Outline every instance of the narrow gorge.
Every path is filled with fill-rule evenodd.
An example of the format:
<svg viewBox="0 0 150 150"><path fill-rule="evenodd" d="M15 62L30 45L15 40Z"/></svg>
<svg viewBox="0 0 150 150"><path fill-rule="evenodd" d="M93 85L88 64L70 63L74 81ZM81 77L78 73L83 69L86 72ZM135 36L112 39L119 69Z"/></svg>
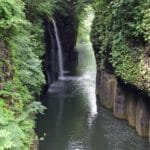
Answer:
<svg viewBox="0 0 150 150"><path fill-rule="evenodd" d="M93 0L43 0L1 0L0 5L0 104L0 149L5 150L92 150L150 150L150 47L150 4L149 0Z"/></svg>

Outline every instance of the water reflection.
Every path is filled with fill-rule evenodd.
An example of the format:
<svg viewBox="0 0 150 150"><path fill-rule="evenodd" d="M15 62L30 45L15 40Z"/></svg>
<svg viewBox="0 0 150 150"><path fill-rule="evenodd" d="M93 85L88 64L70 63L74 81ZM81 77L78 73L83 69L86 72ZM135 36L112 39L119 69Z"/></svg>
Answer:
<svg viewBox="0 0 150 150"><path fill-rule="evenodd" d="M95 94L95 73L96 75L94 56L91 59L92 53L91 49L88 52L89 46L80 48L79 55L79 65L76 72L76 75L71 75L66 77L52 85L47 94L42 96L44 104L49 108L46 111L44 116L39 116L37 127L37 132L40 137L45 133L47 134L44 141L41 141L40 146L40 150L149 150L150 148L148 144L147 140L140 138L132 128L127 125L126 121L117 120L113 117L111 112L107 110L100 106L97 109Z"/></svg>
<svg viewBox="0 0 150 150"><path fill-rule="evenodd" d="M96 99L95 94L95 88L93 87L93 83L94 85L96 84L95 81L95 71L93 75L93 72L86 71L83 75L82 79L80 83L80 86L84 87L83 90L84 94L87 95L87 100L86 98L87 102L85 103L87 103L89 111L88 120L88 125L91 126L92 124L93 119L96 117L97 111ZM89 67L90 71L92 68L90 69ZM92 77L94 78L91 78Z"/></svg>

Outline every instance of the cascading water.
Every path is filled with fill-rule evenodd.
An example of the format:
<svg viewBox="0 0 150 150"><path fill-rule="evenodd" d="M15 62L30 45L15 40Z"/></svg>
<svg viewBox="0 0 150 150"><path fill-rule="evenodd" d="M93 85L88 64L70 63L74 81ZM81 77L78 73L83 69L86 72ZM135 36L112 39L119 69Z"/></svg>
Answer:
<svg viewBox="0 0 150 150"><path fill-rule="evenodd" d="M56 38L57 45L58 47L58 62L59 66L60 78L59 76L60 79L64 77L64 70L63 66L64 68L63 59L62 48L59 36L58 29L56 23L54 19L52 19L53 27L54 25L54 30Z"/></svg>

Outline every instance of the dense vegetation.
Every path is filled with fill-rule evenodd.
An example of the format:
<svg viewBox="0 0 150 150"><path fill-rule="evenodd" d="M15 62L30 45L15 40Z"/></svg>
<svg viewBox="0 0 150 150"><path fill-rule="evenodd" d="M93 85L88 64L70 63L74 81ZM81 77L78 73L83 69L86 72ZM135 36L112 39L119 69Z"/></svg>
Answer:
<svg viewBox="0 0 150 150"><path fill-rule="evenodd" d="M28 150L34 139L35 114L38 112L42 112L43 108L40 103L35 102L41 91L41 86L46 82L42 71L41 58L45 51L43 19L47 19L48 21L59 13L65 16L71 13L82 23L86 10L84 6L92 2L89 0L30 0L0 0L0 117L0 149ZM95 11L95 18L93 23L91 36L92 42L97 51L96 55L99 69L106 69L108 63L112 65L113 71L119 76L127 82L129 82L150 93L150 72L149 67L150 45L150 4L149 0L95 0L92 5ZM79 31L80 36L83 41L85 40L81 34L87 30L81 27Z"/></svg>
<svg viewBox="0 0 150 150"><path fill-rule="evenodd" d="M25 0L0 0L0 117L0 149L23 150L27 150L33 142L34 138L35 114L38 112L42 112L44 108L43 108L39 102L35 102L41 90L41 87L45 82L44 76L42 72L41 58L45 50L44 37L44 33L43 20L46 19L50 21L50 18L54 16L58 12L63 14L61 15L68 15L73 9L74 16L80 19L81 13L80 13L87 1L79 0L64 0L66 1L58 0L31 0L33 1Z"/></svg>
<svg viewBox="0 0 150 150"><path fill-rule="evenodd" d="M41 69L41 62L39 59L43 52L42 52L44 48L42 40L43 32L41 25L40 20L38 20L36 25L28 20L24 11L25 9L25 3L20 0L0 0L0 14L1 18L0 23L0 36L1 46L0 53L1 57L0 62L0 85L1 83L0 97L0 149L13 149L17 150L24 149L28 149L33 141L34 137L34 121L35 113L42 110L42 106L40 106L40 103L34 102L33 96L39 94L41 86L44 82L44 76Z"/></svg>
<svg viewBox="0 0 150 150"><path fill-rule="evenodd" d="M139 88L146 91L150 93L150 77L149 62L150 46L149 48L150 40L150 0L96 0L94 6L95 14L95 18L93 23L92 30L91 38L96 51L96 55L98 64L98 68L106 70L113 70L117 76L121 77L124 81L133 84Z"/></svg>

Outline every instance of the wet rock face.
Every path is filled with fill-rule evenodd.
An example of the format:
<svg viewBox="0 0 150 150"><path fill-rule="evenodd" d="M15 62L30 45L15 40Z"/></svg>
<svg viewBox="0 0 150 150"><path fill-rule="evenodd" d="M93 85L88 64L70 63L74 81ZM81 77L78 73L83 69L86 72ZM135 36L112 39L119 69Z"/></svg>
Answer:
<svg viewBox="0 0 150 150"><path fill-rule="evenodd" d="M75 61L76 59L76 52L74 48L76 44L78 31L78 27L79 23L78 19L73 11L75 10L71 10L71 12L70 12L66 15L62 15L62 14L58 12L59 13L55 14L55 18L57 23L57 26L59 30L59 33L60 37L63 50L64 60L65 64L68 64L68 62Z"/></svg>
<svg viewBox="0 0 150 150"><path fill-rule="evenodd" d="M130 94L126 96L127 102L127 119L130 125L134 127L136 126L136 112L137 100L135 99L134 98L132 94Z"/></svg>
<svg viewBox="0 0 150 150"><path fill-rule="evenodd" d="M139 135L143 137L148 137L149 131L149 114L150 116L148 109L145 104L142 100L141 98L140 101L139 99L137 104L136 111L136 129Z"/></svg>
<svg viewBox="0 0 150 150"><path fill-rule="evenodd" d="M102 71L101 73L100 70L97 76L97 80L98 84L97 88L97 92L96 92L102 105L103 105L108 108L113 108L113 106L115 99L116 95L116 91L117 83L116 78L113 78L115 77Z"/></svg>
<svg viewBox="0 0 150 150"><path fill-rule="evenodd" d="M148 135L150 140L150 114L149 103L147 103L149 100L149 98L144 96L134 89L134 90L128 87L127 85L120 83L120 81L116 79L116 77L114 75L107 73L104 71L97 70L97 80L96 89L97 101L104 106L113 110L113 112L114 116L120 119L126 119L133 128L134 126L136 130L139 135L143 137L148 137Z"/></svg>
<svg viewBox="0 0 150 150"><path fill-rule="evenodd" d="M115 96L114 102L113 113L115 117L122 119L126 119L127 117L127 103L124 91L120 85L118 83L116 94L116 98Z"/></svg>
<svg viewBox="0 0 150 150"><path fill-rule="evenodd" d="M64 67L73 62L76 62L78 58L78 56L77 52L74 48L76 43L77 37L78 24L78 20L74 17L74 15L70 13L70 14L66 16L59 13L56 13L54 19L55 20L58 30L58 32L61 45L63 52ZM44 20L45 34L45 42L46 50L44 55L43 56L43 71L46 77L47 85L49 85L55 81L58 80L59 71L58 60L58 47L55 33L54 28L54 26L51 20L47 19Z"/></svg>
<svg viewBox="0 0 150 150"><path fill-rule="evenodd" d="M44 55L43 56L43 70L46 77L46 80L48 85L52 83L54 81L58 79L58 75L59 71L58 66L57 45L56 38L54 32L54 28L52 22L51 22L47 20L44 21L45 29L45 42L46 50Z"/></svg>

